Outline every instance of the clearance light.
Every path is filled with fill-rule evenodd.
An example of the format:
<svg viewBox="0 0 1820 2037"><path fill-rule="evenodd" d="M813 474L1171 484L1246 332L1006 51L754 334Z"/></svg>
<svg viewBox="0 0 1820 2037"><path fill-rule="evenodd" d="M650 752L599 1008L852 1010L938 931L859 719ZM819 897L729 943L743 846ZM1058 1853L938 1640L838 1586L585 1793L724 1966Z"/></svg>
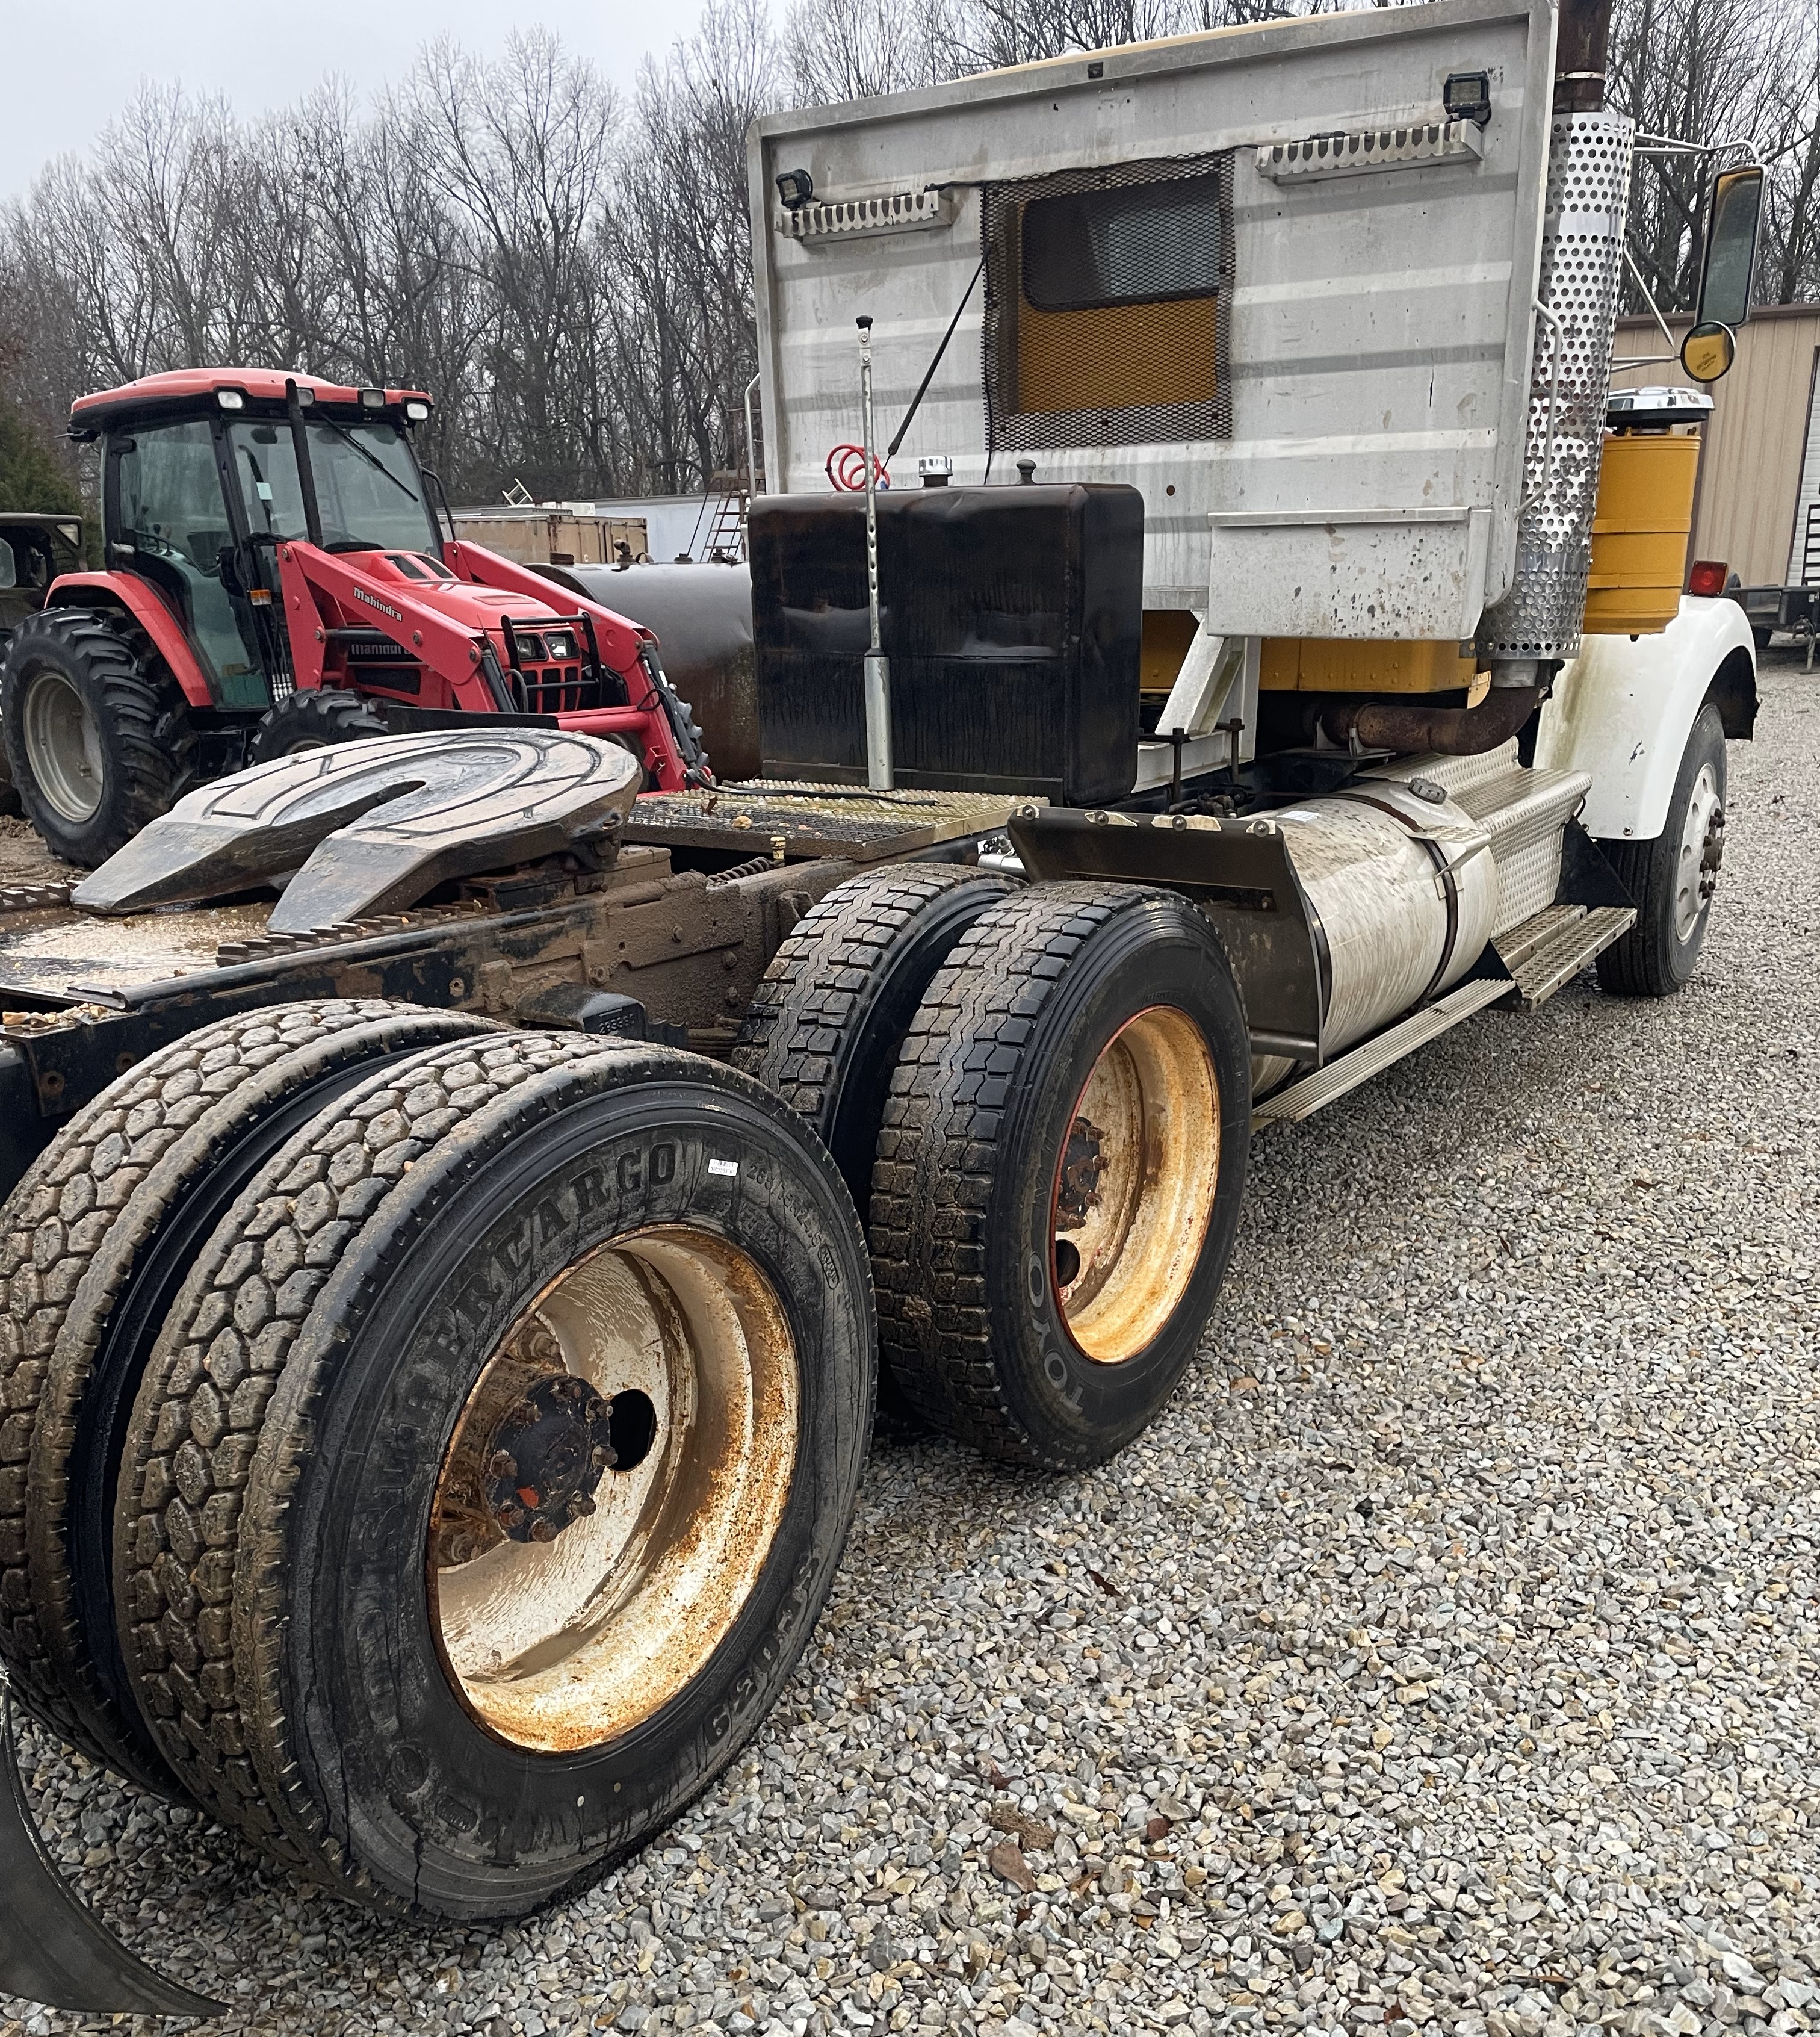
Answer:
<svg viewBox="0 0 1820 2037"><path fill-rule="evenodd" d="M1722 595L1725 591L1729 576L1728 562L1699 560L1692 566L1689 580L1689 592L1694 595L1712 597Z"/></svg>

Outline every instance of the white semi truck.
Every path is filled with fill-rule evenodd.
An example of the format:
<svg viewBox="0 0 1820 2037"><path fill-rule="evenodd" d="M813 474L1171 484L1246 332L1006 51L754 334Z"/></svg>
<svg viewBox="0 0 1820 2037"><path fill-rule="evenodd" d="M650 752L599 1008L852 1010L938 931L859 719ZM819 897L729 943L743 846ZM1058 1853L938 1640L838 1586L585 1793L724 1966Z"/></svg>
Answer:
<svg viewBox="0 0 1820 2037"><path fill-rule="evenodd" d="M989 1453L1042 1467L1101 1461L1150 1422L1192 1362L1233 1241L1255 1127L1305 1115L1455 1023L1512 1024L1589 963L1615 996L1671 995L1699 958L1724 847L1726 740L1749 736L1757 702L1750 632L1709 565L1685 573L1700 402L1677 387L1607 397L1634 135L1601 104L1599 17L1511 0L1438 0L1072 56L893 99L760 121L750 145L768 491L751 505L758 780L640 796L635 760L583 736L523 724L292 756L195 792L81 884L0 891L0 1647L13 1698L48 1728L356 1900L452 1917L521 1913L639 1846L727 1767L781 1691L825 1598L854 1507L876 1395ZM99 1933L47 1873L16 1790L0 1823L0 1988L94 2009L194 2006ZM1690 374L1715 377L1747 306L1760 176L1746 163L1716 174ZM894 455L895 477L860 419L856 320Z"/></svg>

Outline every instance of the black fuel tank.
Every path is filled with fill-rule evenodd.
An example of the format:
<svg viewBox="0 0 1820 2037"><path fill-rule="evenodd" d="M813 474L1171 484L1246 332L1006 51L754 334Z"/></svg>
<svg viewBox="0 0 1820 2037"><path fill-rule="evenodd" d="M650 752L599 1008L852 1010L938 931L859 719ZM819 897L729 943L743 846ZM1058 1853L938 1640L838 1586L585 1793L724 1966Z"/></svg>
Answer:
<svg viewBox="0 0 1820 2037"><path fill-rule="evenodd" d="M1129 792L1137 770L1144 511L1139 491L1125 485L1016 485L889 489L877 497L882 646L891 659L892 736L896 778L905 787L1039 794L1070 806L1101 804ZM750 503L750 536L761 750L766 776L866 782L862 662L869 640L863 495L763 496Z"/></svg>

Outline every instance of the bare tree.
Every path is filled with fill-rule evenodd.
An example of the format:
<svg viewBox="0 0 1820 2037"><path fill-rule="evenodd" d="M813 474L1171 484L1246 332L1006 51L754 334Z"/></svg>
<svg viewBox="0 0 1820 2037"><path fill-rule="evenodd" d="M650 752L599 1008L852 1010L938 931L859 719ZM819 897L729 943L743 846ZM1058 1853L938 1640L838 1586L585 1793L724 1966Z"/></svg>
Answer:
<svg viewBox="0 0 1820 2037"><path fill-rule="evenodd" d="M746 137L752 119L777 104L819 104L931 84L970 70L1333 6L1343 0L838 0L790 4L780 33L764 0L710 0L696 34L644 70L629 104L548 34L518 36L492 63L436 43L400 87L368 104L334 85L268 118L242 124L224 104L166 87L142 92L86 157L52 162L24 200L0 209L0 399L43 443L59 442L74 395L168 367L244 361L294 367L361 384L414 383L436 399L425 449L454 495L485 500L515 481L554 498L698 488L742 458L742 392L755 366ZM1749 142L1771 172L1757 287L1765 300L1820 297L1820 0L1618 0L1610 96L1647 134L1697 143ZM1643 159L1633 190L1630 252L1663 308L1683 308L1692 294L1710 157L1682 149Z"/></svg>

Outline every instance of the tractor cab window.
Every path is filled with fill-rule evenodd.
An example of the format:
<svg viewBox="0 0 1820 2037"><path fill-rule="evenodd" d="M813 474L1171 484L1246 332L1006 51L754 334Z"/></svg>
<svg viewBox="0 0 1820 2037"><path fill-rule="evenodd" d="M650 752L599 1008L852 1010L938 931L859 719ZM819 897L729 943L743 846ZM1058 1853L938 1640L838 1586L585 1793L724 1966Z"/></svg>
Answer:
<svg viewBox="0 0 1820 2037"><path fill-rule="evenodd" d="M209 420L193 419L176 423L139 426L117 446L115 541L133 547L135 565L174 598L203 664L218 680L232 681L260 669L221 576L221 554L233 542Z"/></svg>
<svg viewBox="0 0 1820 2037"><path fill-rule="evenodd" d="M399 429L388 421L340 421L312 416L304 425L325 546L331 550L436 550L436 534L414 460ZM306 536L306 523L293 436L289 424L239 420L228 430L250 530L288 539Z"/></svg>

